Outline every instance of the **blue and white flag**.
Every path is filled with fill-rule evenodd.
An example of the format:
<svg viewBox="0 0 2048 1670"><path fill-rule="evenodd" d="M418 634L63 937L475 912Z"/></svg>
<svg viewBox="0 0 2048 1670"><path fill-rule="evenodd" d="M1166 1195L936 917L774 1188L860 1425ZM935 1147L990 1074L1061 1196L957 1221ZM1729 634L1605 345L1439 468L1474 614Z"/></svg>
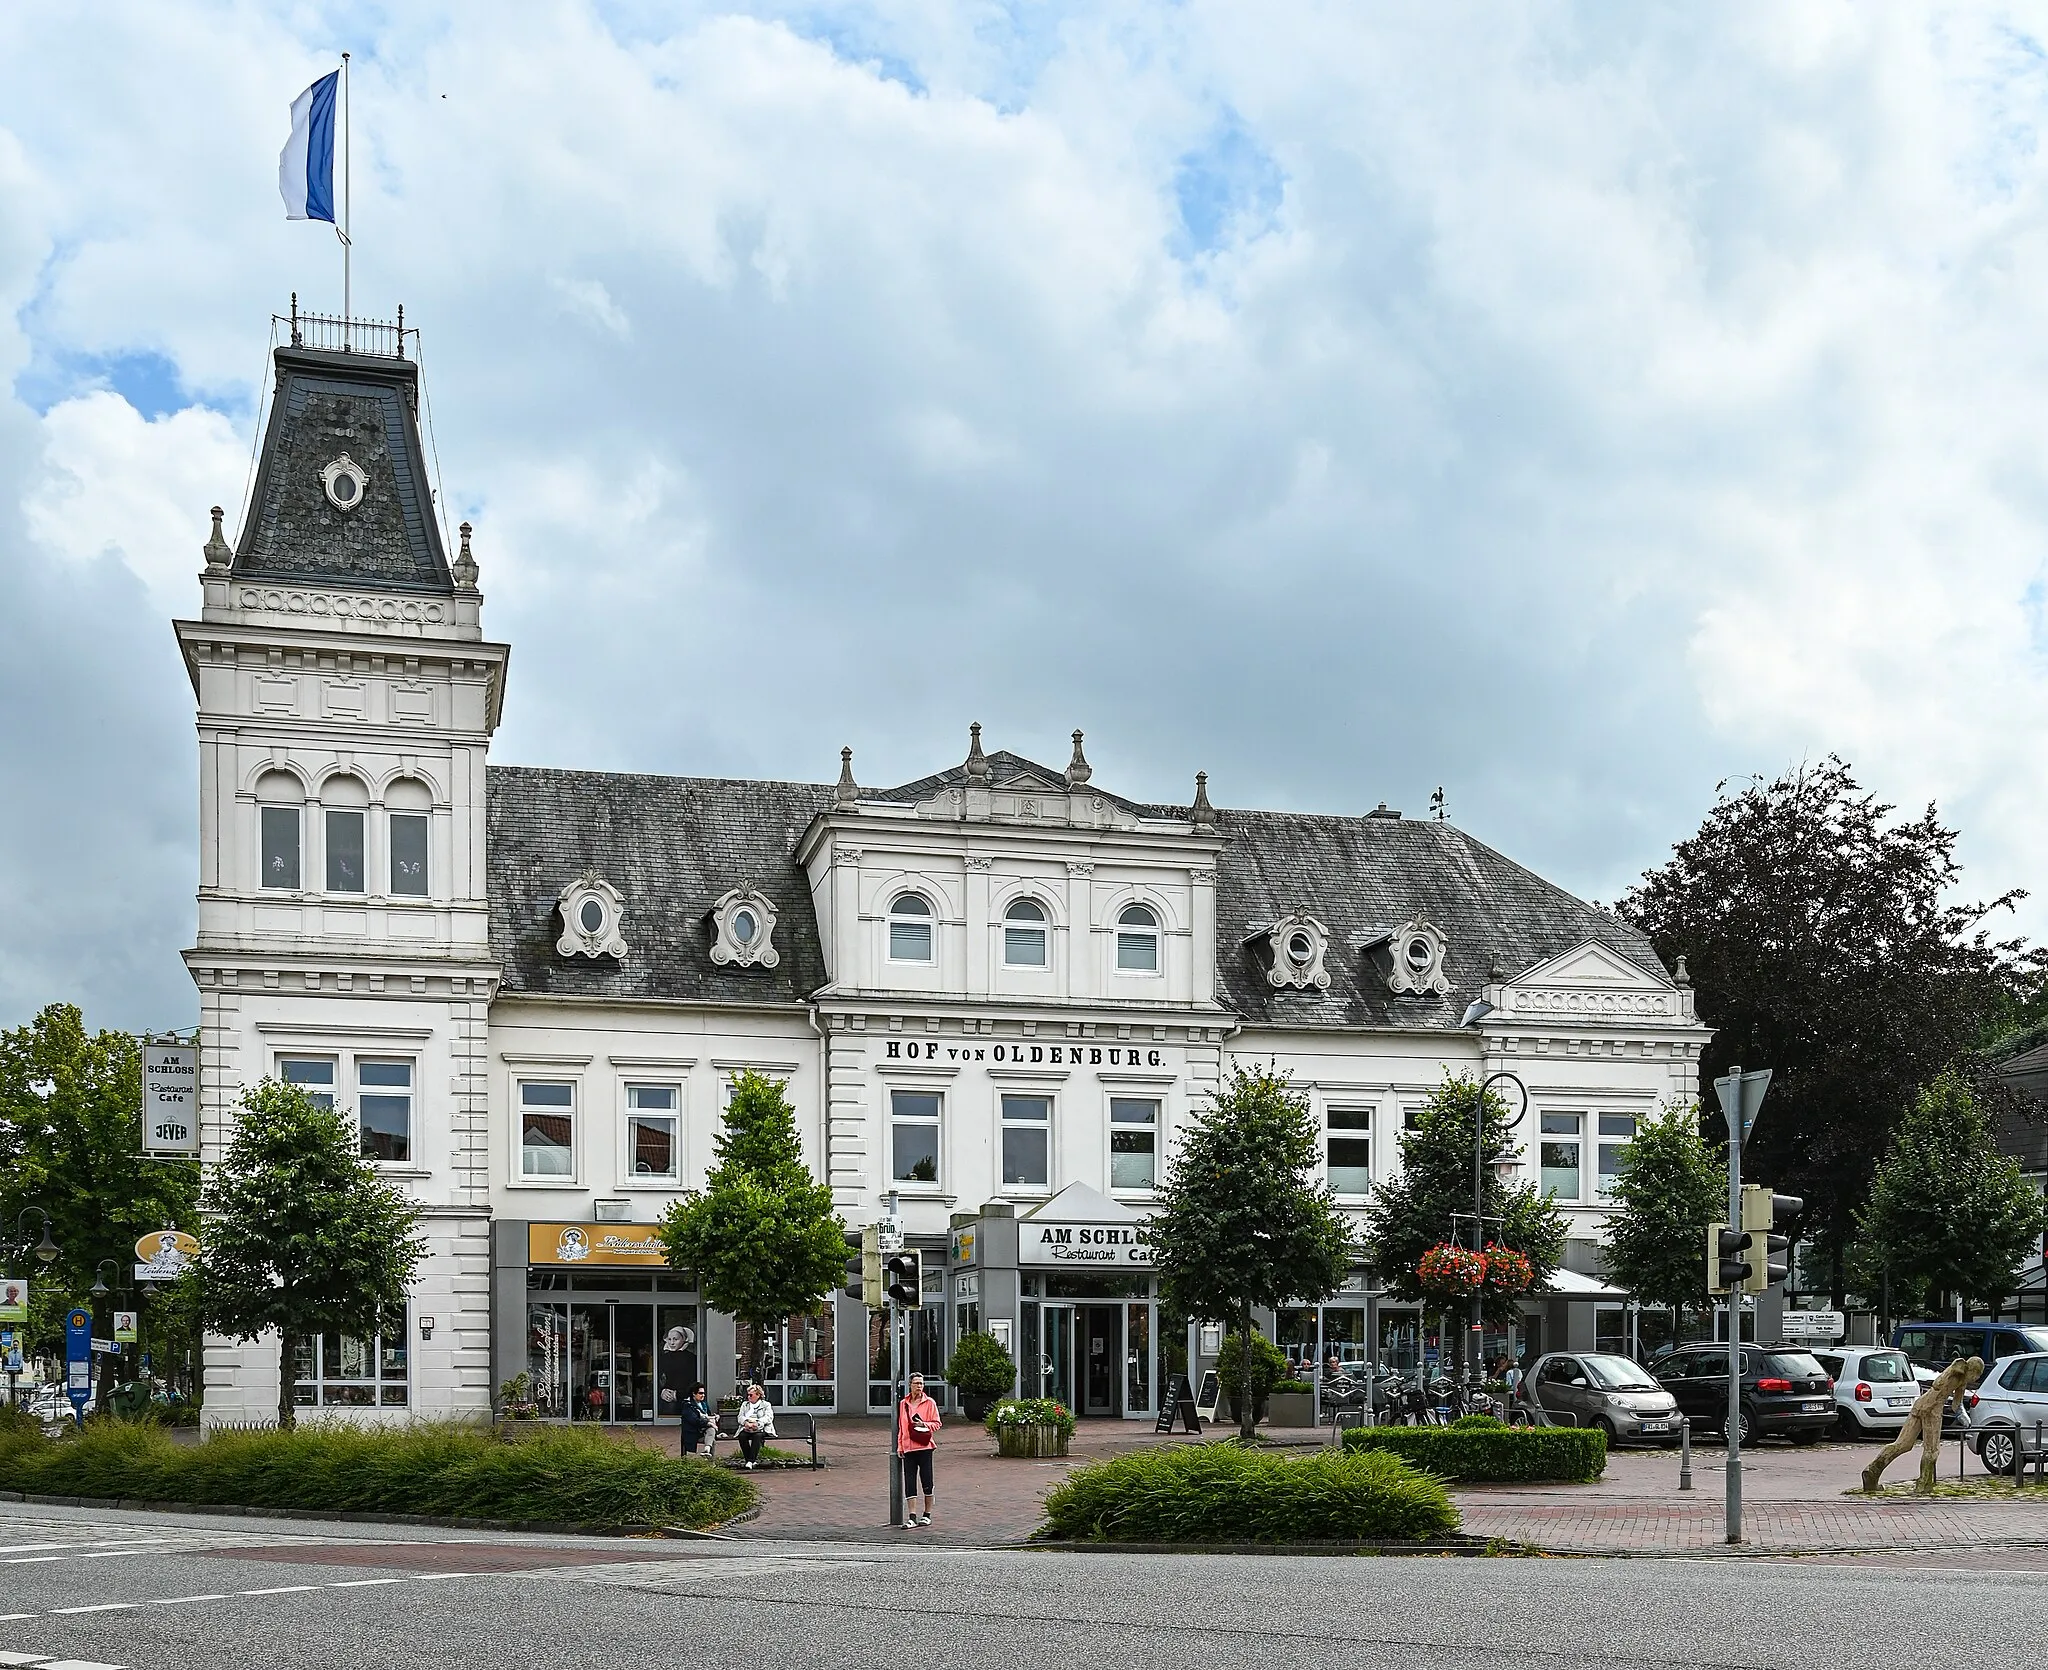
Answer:
<svg viewBox="0 0 2048 1670"><path fill-rule="evenodd" d="M335 111L340 70L314 81L291 105L291 135L279 158L279 187L290 219L335 222L334 188Z"/></svg>

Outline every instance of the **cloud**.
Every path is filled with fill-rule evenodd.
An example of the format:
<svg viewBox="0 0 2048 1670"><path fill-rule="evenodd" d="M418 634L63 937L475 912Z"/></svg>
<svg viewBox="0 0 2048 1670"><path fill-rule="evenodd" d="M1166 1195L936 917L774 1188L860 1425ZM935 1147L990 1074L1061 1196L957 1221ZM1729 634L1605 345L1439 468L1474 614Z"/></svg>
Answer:
<svg viewBox="0 0 2048 1670"><path fill-rule="evenodd" d="M2048 328L2040 143L2048 75L2025 13L1859 7L1417 8L935 4L590 6L566 3L388 11L355 26L354 288L360 310L420 325L447 515L475 521L491 631L517 647L499 759L829 780L848 741L863 782L905 781L964 753L966 724L1057 763L1078 723L1102 783L1143 797L1184 798L1198 766L1233 804L1420 811L1441 783L1454 819L1567 886L1608 899L1698 822L1717 779L1839 749L1906 807L1934 797L1963 828L1973 891L2026 882L2048 796L2032 758L2048 704L2041 626L2048 492L2035 412ZM176 959L193 888L191 714L165 617L190 610L207 504L238 506L272 312L339 305L339 253L324 229L284 223L273 182L286 105L337 49L314 15L239 4L133 5L0 17L0 525L16 698L41 717L0 748L6 785L64 831L0 830L0 875L95 903L80 931L0 923L8 1013L78 990L130 1025L191 997Z"/></svg>

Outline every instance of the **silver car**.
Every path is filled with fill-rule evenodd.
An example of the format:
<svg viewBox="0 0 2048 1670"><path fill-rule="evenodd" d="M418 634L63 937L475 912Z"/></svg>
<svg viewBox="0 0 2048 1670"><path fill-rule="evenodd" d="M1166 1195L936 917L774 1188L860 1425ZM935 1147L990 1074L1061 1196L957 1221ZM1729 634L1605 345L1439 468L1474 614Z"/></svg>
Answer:
<svg viewBox="0 0 2048 1670"><path fill-rule="evenodd" d="M1846 1436L1897 1436L1922 1388L1904 1352L1893 1347L1855 1346L1818 1348L1812 1353L1833 1381L1838 1429Z"/></svg>
<svg viewBox="0 0 2048 1670"><path fill-rule="evenodd" d="M1677 1401L1650 1374L1625 1355L1598 1352L1549 1353L1537 1360L1521 1383L1520 1399L1537 1424L1598 1427L1606 1432L1610 1446L1632 1441L1675 1445L1680 1438Z"/></svg>
<svg viewBox="0 0 2048 1670"><path fill-rule="evenodd" d="M2029 1451L2048 1439L2048 1353L2031 1353L2002 1359L1989 1370L1975 1393L1966 1396L1979 1454L1988 1472L2009 1474L2013 1469L2016 1455L2015 1432L2023 1433Z"/></svg>

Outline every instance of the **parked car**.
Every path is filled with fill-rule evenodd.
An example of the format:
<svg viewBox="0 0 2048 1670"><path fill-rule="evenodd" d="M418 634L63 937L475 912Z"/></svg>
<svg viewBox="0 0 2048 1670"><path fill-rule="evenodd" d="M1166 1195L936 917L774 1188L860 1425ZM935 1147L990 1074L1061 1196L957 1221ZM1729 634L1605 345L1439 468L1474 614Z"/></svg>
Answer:
<svg viewBox="0 0 2048 1670"><path fill-rule="evenodd" d="M1893 1346L1830 1347L1813 1353L1815 1360L1833 1380L1837 1425L1844 1436L1896 1437L1922 1387L1904 1353Z"/></svg>
<svg viewBox="0 0 2048 1670"><path fill-rule="evenodd" d="M1741 1348L1740 1440L1745 1446L1765 1436L1785 1436L1798 1445L1815 1442L1836 1425L1837 1411L1832 1382L1819 1362L1805 1349L1786 1346L1763 1347L1746 1345ZM1728 1347L1724 1344L1703 1344L1678 1351L1658 1363L1658 1377L1696 1429L1725 1431L1728 1411Z"/></svg>
<svg viewBox="0 0 2048 1670"><path fill-rule="evenodd" d="M1677 1402L1655 1379L1628 1357L1602 1352L1549 1353L1536 1360L1521 1382L1516 1396L1537 1423L1603 1428L1611 1446L1633 1441L1676 1444L1679 1434Z"/></svg>
<svg viewBox="0 0 2048 1670"><path fill-rule="evenodd" d="M1903 1323L1895 1328L1892 1344L1903 1351L1914 1365L1939 1372L1951 1362L1977 1355L1989 1366L2006 1357L2037 1352L2048 1352L2048 1327L2028 1326L2010 1322L1968 1322L1920 1321Z"/></svg>
<svg viewBox="0 0 2048 1670"><path fill-rule="evenodd" d="M1977 1452L1989 1472L2006 1473L2013 1471L2017 1452L2015 1433L2024 1433L2031 1447L2038 1424L2048 1436L2048 1351L2005 1358L1989 1371L1977 1391L1967 1396Z"/></svg>

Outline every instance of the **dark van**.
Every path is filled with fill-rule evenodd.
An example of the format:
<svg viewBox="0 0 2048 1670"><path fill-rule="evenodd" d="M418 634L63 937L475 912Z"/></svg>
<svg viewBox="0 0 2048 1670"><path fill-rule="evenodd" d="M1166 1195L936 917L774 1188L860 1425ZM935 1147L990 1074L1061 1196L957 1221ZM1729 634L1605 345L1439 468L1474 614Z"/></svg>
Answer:
<svg viewBox="0 0 2048 1670"><path fill-rule="evenodd" d="M2048 1327L2023 1325L2010 1322L1971 1322L1915 1321L1896 1326L1892 1343L1915 1365L1938 1373L1951 1362L1977 1356L1989 1367L2002 1358L2048 1350Z"/></svg>

